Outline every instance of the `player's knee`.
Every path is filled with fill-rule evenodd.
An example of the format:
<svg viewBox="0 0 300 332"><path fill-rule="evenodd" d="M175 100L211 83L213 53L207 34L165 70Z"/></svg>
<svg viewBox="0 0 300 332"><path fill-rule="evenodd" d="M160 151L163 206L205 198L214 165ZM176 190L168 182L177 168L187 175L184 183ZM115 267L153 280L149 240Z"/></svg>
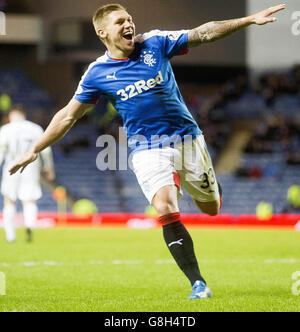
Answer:
<svg viewBox="0 0 300 332"><path fill-rule="evenodd" d="M213 205L208 207L208 208L205 213L212 217L214 217L218 215L220 211L220 204L217 203Z"/></svg>
<svg viewBox="0 0 300 332"><path fill-rule="evenodd" d="M159 216L162 216L177 212L178 211L177 204L171 201L159 201L161 202L156 202L155 207Z"/></svg>
<svg viewBox="0 0 300 332"><path fill-rule="evenodd" d="M206 214L212 217L214 217L218 215L220 211L219 209L214 209L216 210L210 210L203 212Z"/></svg>
<svg viewBox="0 0 300 332"><path fill-rule="evenodd" d="M212 217L214 217L218 215L220 211L221 207L221 204L218 202L212 202L206 203L196 202L196 204L198 207L202 212L203 213Z"/></svg>
<svg viewBox="0 0 300 332"><path fill-rule="evenodd" d="M177 192L177 188L174 186L168 186L164 187L157 193L152 201L152 203L155 208L156 209L159 216L164 216L170 214L175 213L179 211L178 207Z"/></svg>
<svg viewBox="0 0 300 332"><path fill-rule="evenodd" d="M4 197L4 206L15 206L16 204L16 202L7 197Z"/></svg>
<svg viewBox="0 0 300 332"><path fill-rule="evenodd" d="M32 206L37 206L37 205L36 201L22 201L22 203L23 207Z"/></svg>

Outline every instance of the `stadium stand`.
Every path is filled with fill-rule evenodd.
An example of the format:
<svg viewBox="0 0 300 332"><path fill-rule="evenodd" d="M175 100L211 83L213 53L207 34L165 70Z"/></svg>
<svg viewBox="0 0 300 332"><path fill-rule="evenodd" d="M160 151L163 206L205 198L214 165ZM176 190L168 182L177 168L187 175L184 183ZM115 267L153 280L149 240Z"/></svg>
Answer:
<svg viewBox="0 0 300 332"><path fill-rule="evenodd" d="M54 103L52 99L47 92L42 89L33 82L26 76L21 72L17 70L0 70L0 95L3 93L8 93L10 96L14 104L22 104L25 108L29 110L40 109L50 109L54 107Z"/></svg>
<svg viewBox="0 0 300 332"><path fill-rule="evenodd" d="M300 128L299 122L300 112L300 68L296 67L286 75L265 74L251 89L245 77L239 77L234 81L228 82L214 89L209 93L185 96L190 110L204 132L213 158L216 163L231 135L234 121L246 119L260 123L242 155L240 166L234 173L222 174L218 176L224 192L223 213L238 214L255 213L257 204L262 200L273 204L275 213L282 212L286 203L286 192L291 185L299 184L300 174L299 158ZM92 201L97 205L99 212L144 212L148 204L141 191L132 171L99 171L96 166L96 159L100 150L95 143L99 134L110 134L116 137L121 119L102 101L88 117L78 123L64 139L54 146L55 165L57 176L57 184L64 186L74 201L84 198ZM46 109L53 108L53 101L46 92L41 89L19 71L0 71L0 93L9 93L14 103L22 103L26 109ZM43 198L39 201L40 211L56 211L56 206L51 193L45 191ZM183 213L197 213L198 211L189 197L185 195L180 204ZM103 116L110 124L103 129Z"/></svg>

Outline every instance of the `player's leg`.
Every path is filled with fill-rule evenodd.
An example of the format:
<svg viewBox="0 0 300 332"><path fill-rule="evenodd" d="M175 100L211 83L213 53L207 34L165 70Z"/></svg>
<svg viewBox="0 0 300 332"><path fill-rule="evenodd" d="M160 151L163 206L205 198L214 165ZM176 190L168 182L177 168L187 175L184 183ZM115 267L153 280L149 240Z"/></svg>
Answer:
<svg viewBox="0 0 300 332"><path fill-rule="evenodd" d="M209 155L203 135L192 141L184 144L182 150L179 150L184 156L183 170L179 171L182 182L182 184L191 196L200 211L210 216L216 216L220 211L222 204L222 193L221 186L218 184L210 155Z"/></svg>
<svg viewBox="0 0 300 332"><path fill-rule="evenodd" d="M12 200L7 197L4 197L3 218L4 225L4 229L6 234L6 240L11 243L15 241L16 239L15 225L16 207L16 202Z"/></svg>
<svg viewBox="0 0 300 332"><path fill-rule="evenodd" d="M160 150L149 150L135 153L132 160L133 168L139 183L147 199L156 209L159 215L159 219L162 225L164 238L168 248L178 265L188 278L193 286L194 284L201 285L204 290L207 288L204 280L200 273L194 250L193 242L190 235L182 223L178 206L178 198L182 193L180 187L180 179L175 169L174 160L175 149L167 148ZM206 292L204 296L208 297L210 293ZM198 294L197 296L191 298L199 298Z"/></svg>
<svg viewBox="0 0 300 332"><path fill-rule="evenodd" d="M194 245L191 236L183 224L182 224L178 206L178 187L174 185L170 186L166 186L160 189L153 198L152 204L156 209L158 213L160 222L161 222L163 230L163 235L168 248L180 269L181 269L190 281L192 286L198 281L200 281L205 284L206 283L200 272L194 249Z"/></svg>
<svg viewBox="0 0 300 332"><path fill-rule="evenodd" d="M4 198L3 213L4 229L6 234L6 238L8 242L14 242L16 238L15 226L16 206L17 198L17 194L19 183L19 177L18 175L14 177L9 176L8 172L4 172L2 177L1 186L1 192Z"/></svg>
<svg viewBox="0 0 300 332"><path fill-rule="evenodd" d="M222 189L219 183L218 186L218 187L220 199L218 201L208 202L201 202L194 199L194 202L195 204L201 212L210 216L214 216L218 215L222 207Z"/></svg>
<svg viewBox="0 0 300 332"><path fill-rule="evenodd" d="M21 181L18 192L18 198L22 201L23 207L24 224L26 229L27 241L30 242L32 241L32 233L35 227L37 219L38 211L37 202L42 196L42 192L39 180L39 169L34 165L30 165L28 169L25 170L22 174Z"/></svg>
<svg viewBox="0 0 300 332"><path fill-rule="evenodd" d="M170 185L168 186L162 187L156 194L152 200L152 204L155 208L160 218L166 215L175 213L179 213L178 198L178 187L175 185Z"/></svg>
<svg viewBox="0 0 300 332"><path fill-rule="evenodd" d="M36 202L34 201L23 201L23 208L24 222L26 230L27 237L27 241L30 242L32 241L32 234L33 230L35 227L37 219L38 213L38 207Z"/></svg>

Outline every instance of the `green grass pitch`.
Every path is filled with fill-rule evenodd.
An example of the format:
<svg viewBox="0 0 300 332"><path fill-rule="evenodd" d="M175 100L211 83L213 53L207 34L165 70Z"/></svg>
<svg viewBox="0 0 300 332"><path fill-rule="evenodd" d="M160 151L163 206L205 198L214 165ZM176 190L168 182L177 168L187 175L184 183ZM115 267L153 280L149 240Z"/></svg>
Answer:
<svg viewBox="0 0 300 332"><path fill-rule="evenodd" d="M293 295L292 288L295 283L292 279L293 272L300 271L300 233L289 231L219 228L203 229L190 229L201 270L214 294L214 299L192 301L186 300L191 292L189 282L173 262L162 237L161 230L143 230L96 228L56 228L35 231L35 243L29 244L25 243L23 230L18 230L18 241L14 244L6 244L4 240L4 232L0 229L0 271L4 273L6 278L6 296L0 296L0 311L26 311L90 311L113 312L195 312L220 311L300 311L300 296Z"/></svg>

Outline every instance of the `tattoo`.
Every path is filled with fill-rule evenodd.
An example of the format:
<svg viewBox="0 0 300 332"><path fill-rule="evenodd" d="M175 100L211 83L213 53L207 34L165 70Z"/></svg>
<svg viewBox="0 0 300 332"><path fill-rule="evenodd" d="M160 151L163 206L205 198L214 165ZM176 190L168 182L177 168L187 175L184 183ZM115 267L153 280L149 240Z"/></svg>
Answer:
<svg viewBox="0 0 300 332"><path fill-rule="evenodd" d="M221 39L230 35L250 25L249 22L241 18L242 19L236 19L224 21L218 21L210 22L200 26L197 28L190 30L188 37L188 47L190 48L198 46L203 43L212 42Z"/></svg>

